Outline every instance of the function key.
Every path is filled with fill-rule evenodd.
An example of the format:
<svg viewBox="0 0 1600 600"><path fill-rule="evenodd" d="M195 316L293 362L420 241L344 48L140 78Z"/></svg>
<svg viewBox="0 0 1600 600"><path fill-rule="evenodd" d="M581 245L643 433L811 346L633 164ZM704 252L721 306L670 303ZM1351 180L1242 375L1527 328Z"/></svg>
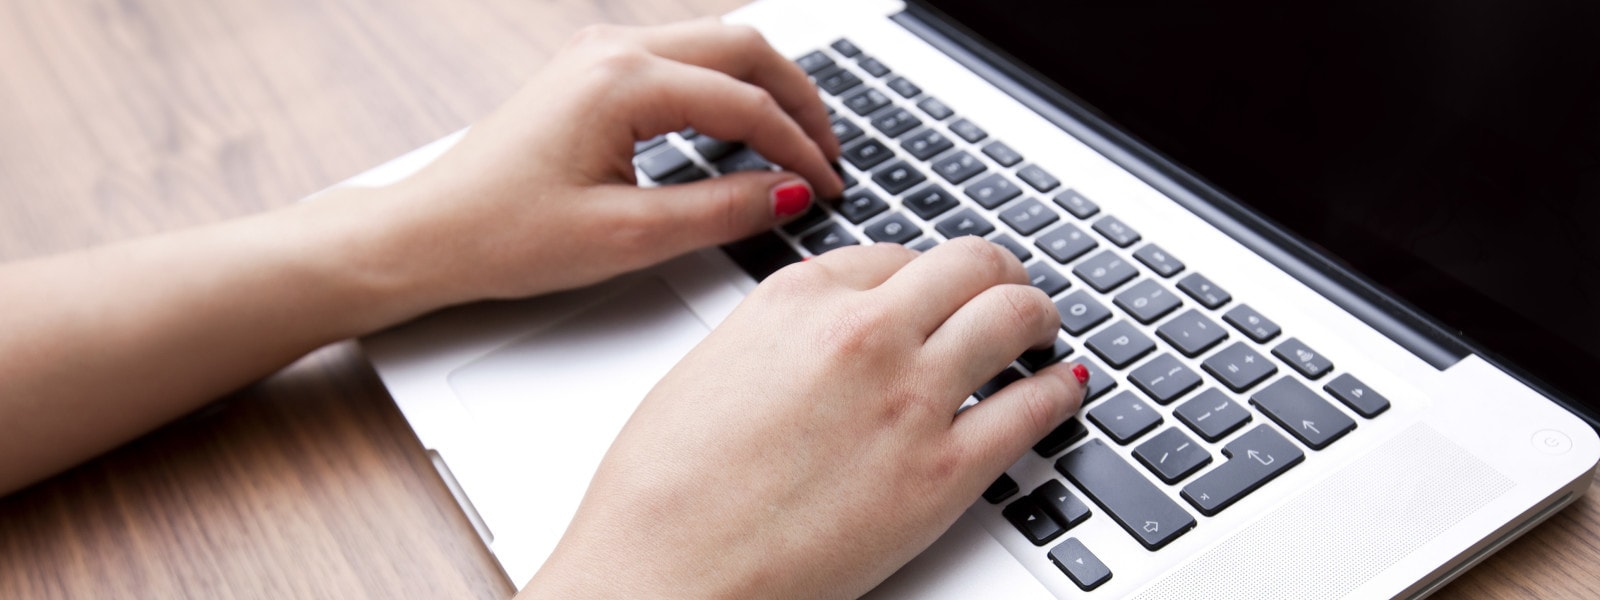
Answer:
<svg viewBox="0 0 1600 600"><path fill-rule="evenodd" d="M1114 303L1143 324L1150 324L1164 316L1181 305L1181 300L1154 280L1144 279L1114 297Z"/></svg>
<svg viewBox="0 0 1600 600"><path fill-rule="evenodd" d="M1070 287L1070 280L1051 267L1042 262L1036 262L1026 267L1030 280L1030 284L1045 292L1048 296L1053 296Z"/></svg>
<svg viewBox="0 0 1600 600"><path fill-rule="evenodd" d="M941 101L933 97L929 96L918 102L917 106L925 113L936 120L941 121L948 118L953 115L953 111Z"/></svg>
<svg viewBox="0 0 1600 600"><path fill-rule="evenodd" d="M987 166L979 160L964 151L960 151L937 161L932 166L935 172L952 184L958 184L986 170Z"/></svg>
<svg viewBox="0 0 1600 600"><path fill-rule="evenodd" d="M1064 264L1076 259L1099 245L1095 240L1072 224L1068 223L1060 226L1044 234L1035 241L1035 245L1044 251L1058 263ZM1002 212L1002 219L1010 211Z"/></svg>
<svg viewBox="0 0 1600 600"><path fill-rule="evenodd" d="M1099 208L1097 204L1088 199L1081 193L1073 189L1069 189L1055 196L1054 202L1079 219L1085 219L1099 212Z"/></svg>
<svg viewBox="0 0 1600 600"><path fill-rule="evenodd" d="M1135 258L1163 277L1170 277L1184 269L1185 265L1155 244L1147 244L1135 253Z"/></svg>
<svg viewBox="0 0 1600 600"><path fill-rule="evenodd" d="M1177 282L1178 288L1209 309L1215 309L1225 304L1231 300L1231 294L1213 284L1210 280L1198 273L1192 273Z"/></svg>
<svg viewBox="0 0 1600 600"><path fill-rule="evenodd" d="M1049 348L1030 350L1024 353L1018 358L1018 362L1032 371L1036 372L1069 356L1073 351L1072 346L1058 337Z"/></svg>
<svg viewBox="0 0 1600 600"><path fill-rule="evenodd" d="M1158 550L1195 526L1196 520L1168 497L1166 493L1124 460L1117 452L1100 440L1094 438L1056 462L1056 468L1075 484L1130 534L1149 550Z"/></svg>
<svg viewBox="0 0 1600 600"><path fill-rule="evenodd" d="M888 209L888 204L870 190L859 189L846 194L839 202L836 208L838 212L852 223L859 224L872 217Z"/></svg>
<svg viewBox="0 0 1600 600"><path fill-rule="evenodd" d="M1313 380L1320 378L1330 371L1334 367L1327 358L1312 350L1297 338L1289 338L1272 350L1273 354L1307 378Z"/></svg>
<svg viewBox="0 0 1600 600"><path fill-rule="evenodd" d="M1048 458L1060 453L1068 447L1087 436L1087 429L1078 418L1070 418L1045 436L1038 443L1033 446L1033 450L1041 457Z"/></svg>
<svg viewBox="0 0 1600 600"><path fill-rule="evenodd" d="M1217 442L1252 419L1251 413L1216 388L1208 388L1176 408L1173 415L1208 442Z"/></svg>
<svg viewBox="0 0 1600 600"><path fill-rule="evenodd" d="M905 78L898 76L889 80L886 85L904 98L912 98L920 94L922 90Z"/></svg>
<svg viewBox="0 0 1600 600"><path fill-rule="evenodd" d="M1182 490L1181 496L1203 514L1213 516L1272 479L1303 461L1304 454L1285 438L1266 425L1260 425L1239 437L1224 447L1223 452L1230 459L1192 482Z"/></svg>
<svg viewBox="0 0 1600 600"><path fill-rule="evenodd" d="M953 239L966 235L984 236L994 231L994 227L986 220L968 207L958 212L935 225L936 230L947 239Z"/></svg>
<svg viewBox="0 0 1600 600"><path fill-rule="evenodd" d="M813 51L793 61L798 65L808 74L814 74L822 70L835 64L832 59L829 58L820 51Z"/></svg>
<svg viewBox="0 0 1600 600"><path fill-rule="evenodd" d="M904 244L922 235L922 231L902 214L894 213L866 228L865 232L873 241Z"/></svg>
<svg viewBox="0 0 1600 600"><path fill-rule="evenodd" d="M836 96L857 86L861 85L861 80L850 71L834 66L830 66L814 75L817 87L831 95Z"/></svg>
<svg viewBox="0 0 1600 600"><path fill-rule="evenodd" d="M1059 220L1059 216L1037 199L1027 198L1017 204L1013 205L1000 213L1000 219L1006 224L1021 235L1028 236Z"/></svg>
<svg viewBox="0 0 1600 600"><path fill-rule="evenodd" d="M1242 342L1235 343L1213 355L1202 363L1201 367L1235 392L1242 392L1266 379L1277 372L1277 367L1269 360Z"/></svg>
<svg viewBox="0 0 1600 600"><path fill-rule="evenodd" d="M1140 234L1113 216L1107 215L1093 224L1093 229L1110 240L1119 247L1125 248L1140 240Z"/></svg>
<svg viewBox="0 0 1600 600"><path fill-rule="evenodd" d="M869 138L853 146L846 147L841 153L843 158L859 169L865 170L890 158L894 152L877 140Z"/></svg>
<svg viewBox="0 0 1600 600"><path fill-rule="evenodd" d="M1040 192L1047 192L1059 186L1060 182L1056 178L1035 164L1031 164L1018 169L1017 176L1027 183L1036 190Z"/></svg>
<svg viewBox="0 0 1600 600"><path fill-rule="evenodd" d="M923 128L905 137L901 142L901 146L914 157L920 160L926 160L953 147L953 143L938 132L930 128Z"/></svg>
<svg viewBox="0 0 1600 600"><path fill-rule="evenodd" d="M866 72L875 77L882 77L890 73L891 70L875 58L863 56L858 59L858 66Z"/></svg>
<svg viewBox="0 0 1600 600"><path fill-rule="evenodd" d="M1278 335L1281 331L1278 325L1258 312L1247 304L1241 304L1231 309L1223 315L1223 319L1251 339L1258 343L1265 343Z"/></svg>
<svg viewBox="0 0 1600 600"><path fill-rule="evenodd" d="M970 143L975 143L987 137L988 133L966 119L959 119L949 125L951 131L963 139Z"/></svg>
<svg viewBox="0 0 1600 600"><path fill-rule="evenodd" d="M1073 494L1058 480L1051 479L1037 488L1030 494L1049 515L1066 529L1070 529L1081 523L1091 515L1091 511L1085 503Z"/></svg>
<svg viewBox="0 0 1600 600"><path fill-rule="evenodd" d="M860 244L855 238L839 224L834 223L807 236L801 240L801 244L815 256L837 248Z"/></svg>
<svg viewBox="0 0 1600 600"><path fill-rule="evenodd" d="M868 88L845 98L843 101L845 105L858 115L867 115L889 105L891 101L886 95L876 89Z"/></svg>
<svg viewBox="0 0 1600 600"><path fill-rule="evenodd" d="M1195 309L1189 309L1157 328L1157 335L1185 355L1192 358L1199 355L1218 343L1227 338L1228 334L1222 327Z"/></svg>
<svg viewBox="0 0 1600 600"><path fill-rule="evenodd" d="M1060 569L1083 591L1094 590L1111 578L1112 574L1108 567L1091 552L1076 538L1070 538L1048 551L1048 555L1052 563Z"/></svg>
<svg viewBox="0 0 1600 600"><path fill-rule="evenodd" d="M842 144L851 141L863 134L863 131L851 121L840 116L835 116L831 121L831 129L838 141Z"/></svg>
<svg viewBox="0 0 1600 600"><path fill-rule="evenodd" d="M1315 450L1321 450L1356 427L1355 422L1313 391L1291 377L1283 377L1251 396L1250 402L1307 446Z"/></svg>
<svg viewBox="0 0 1600 600"><path fill-rule="evenodd" d="M1130 391L1125 391L1112 397L1089 412L1087 417L1119 444L1125 445L1157 427L1163 420L1159 413L1141 400Z"/></svg>
<svg viewBox="0 0 1600 600"><path fill-rule="evenodd" d="M959 202L951 195L937 184L929 184L905 196L903 200L903 205L924 220L929 220L957 206Z"/></svg>
<svg viewBox="0 0 1600 600"><path fill-rule="evenodd" d="M1155 343L1127 321L1118 321L1086 340L1086 346L1107 362L1112 368L1121 369L1154 350Z"/></svg>
<svg viewBox="0 0 1600 600"><path fill-rule="evenodd" d="M985 208L992 209L1016 197L1021 194L1021 190L1001 173L994 173L965 188L966 195Z"/></svg>
<svg viewBox="0 0 1600 600"><path fill-rule="evenodd" d="M998 163L1003 166L1009 167L1013 166L1023 160L1022 155L1011 148L1003 142L997 140L990 143L983 148L982 152Z"/></svg>
<svg viewBox="0 0 1600 600"><path fill-rule="evenodd" d="M669 146L658 151L643 156L636 161L640 170L653 180L659 181L679 170L690 166L691 162L687 156L676 148Z"/></svg>
<svg viewBox="0 0 1600 600"><path fill-rule="evenodd" d="M842 38L833 42L830 47L841 55L847 58L852 58L860 54L861 50L857 46L847 39Z"/></svg>
<svg viewBox="0 0 1600 600"><path fill-rule="evenodd" d="M1211 462L1212 457L1204 448L1192 440L1176 427L1170 427L1138 446L1134 451L1133 456L1166 483L1173 484L1187 477Z"/></svg>
<svg viewBox="0 0 1600 600"><path fill-rule="evenodd" d="M1036 546L1045 544L1062 534L1065 530L1050 517L1032 496L1023 496L1003 509L1001 514L1031 542Z"/></svg>
<svg viewBox="0 0 1600 600"><path fill-rule="evenodd" d="M1385 397L1371 389L1348 373L1338 376L1323 387L1336 398L1363 417L1370 418L1374 417L1388 409L1391 405Z"/></svg>
<svg viewBox="0 0 1600 600"><path fill-rule="evenodd" d="M1073 269L1074 273L1097 291L1107 293L1137 276L1139 271L1127 261L1112 251L1106 250L1086 260Z"/></svg>
<svg viewBox="0 0 1600 600"><path fill-rule="evenodd" d="M897 195L926 180L925 176L914 167L902 160L898 160L879 169L873 174L872 179L887 192L893 195Z"/></svg>
<svg viewBox="0 0 1600 600"><path fill-rule="evenodd" d="M990 239L990 241L1005 248L1013 254L1019 261L1025 262L1032 258L1032 252L1027 247L1018 242L1011 235L1003 233Z"/></svg>
<svg viewBox="0 0 1600 600"><path fill-rule="evenodd" d="M1128 378L1138 388L1160 404L1165 405L1200 385L1201 377L1170 354L1162 354L1130 372Z"/></svg>
<svg viewBox="0 0 1600 600"><path fill-rule="evenodd" d="M1055 302L1062 321L1062 329L1075 336L1079 335L1109 318L1111 314L1109 310L1086 293L1080 290L1069 295ZM1095 383L1091 377L1091 386Z"/></svg>

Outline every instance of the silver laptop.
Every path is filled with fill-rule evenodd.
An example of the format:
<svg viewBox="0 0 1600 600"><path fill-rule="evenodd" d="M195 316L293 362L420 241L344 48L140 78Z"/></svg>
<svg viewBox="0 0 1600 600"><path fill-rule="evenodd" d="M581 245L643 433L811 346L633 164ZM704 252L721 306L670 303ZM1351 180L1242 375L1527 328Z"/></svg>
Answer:
<svg viewBox="0 0 1600 600"><path fill-rule="evenodd" d="M1319 3L1214 9L1183 3L1063 3L1038 0L762 0L725 17L755 26L812 74L833 114L852 186L843 199L770 233L585 289L547 297L450 309L364 340L370 359L472 523L515 585L526 583L558 542L605 450L646 391L774 268L842 245L891 241L924 248L959 235L981 235L1014 250L1062 311L1058 346L1024 356L991 386L1058 360L1082 361L1096 371L1083 410L1006 471L936 544L872 593L878 597L1364 598L1426 595L1584 493L1600 460L1600 441L1591 427L1600 398L1594 241L1583 230L1582 164L1593 163L1593 108L1574 104L1555 75L1510 60L1596 62L1553 41L1550 57L1471 43L1486 31L1541 32L1571 15L1497 14L1494 3L1447 17L1426 7L1332 8ZM666 185L769 164L738 145L683 132L641 142L636 164L645 183ZM455 143L454 135L347 182L378 186L403 178ZM1562 156L1559 141L1591 155Z"/></svg>

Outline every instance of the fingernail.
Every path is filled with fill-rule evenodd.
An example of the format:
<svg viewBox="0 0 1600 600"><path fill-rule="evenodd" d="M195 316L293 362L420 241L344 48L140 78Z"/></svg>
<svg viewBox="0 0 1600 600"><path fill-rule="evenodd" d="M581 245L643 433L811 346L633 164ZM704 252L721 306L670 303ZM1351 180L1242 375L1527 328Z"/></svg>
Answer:
<svg viewBox="0 0 1600 600"><path fill-rule="evenodd" d="M812 197L812 192L809 186L799 180L779 185L771 192L774 216L780 219L799 214L809 207Z"/></svg>
<svg viewBox="0 0 1600 600"><path fill-rule="evenodd" d="M1086 384L1090 378L1090 374L1087 368L1081 364L1075 364L1072 368L1072 372L1081 384Z"/></svg>

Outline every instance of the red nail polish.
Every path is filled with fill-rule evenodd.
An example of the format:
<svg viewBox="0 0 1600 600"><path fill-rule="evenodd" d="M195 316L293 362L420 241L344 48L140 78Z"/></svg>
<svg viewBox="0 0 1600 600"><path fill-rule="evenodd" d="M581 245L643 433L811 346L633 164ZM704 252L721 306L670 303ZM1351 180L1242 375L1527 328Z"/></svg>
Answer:
<svg viewBox="0 0 1600 600"><path fill-rule="evenodd" d="M809 207L812 197L811 189L804 182L794 182L775 188L772 192L773 207L774 215L781 219L801 213Z"/></svg>
<svg viewBox="0 0 1600 600"><path fill-rule="evenodd" d="M1090 374L1087 368L1081 364L1075 364L1072 368L1072 372L1081 384L1086 384L1090 378Z"/></svg>

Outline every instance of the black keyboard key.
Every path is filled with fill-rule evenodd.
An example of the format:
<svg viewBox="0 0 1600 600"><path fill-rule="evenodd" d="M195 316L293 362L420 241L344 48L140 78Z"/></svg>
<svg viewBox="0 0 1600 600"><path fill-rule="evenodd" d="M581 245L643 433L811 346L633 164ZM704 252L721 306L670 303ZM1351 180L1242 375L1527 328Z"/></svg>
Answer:
<svg viewBox="0 0 1600 600"><path fill-rule="evenodd" d="M1100 211L1097 204L1088 199L1079 192L1073 189L1069 189L1055 196L1053 201L1079 219L1087 219Z"/></svg>
<svg viewBox="0 0 1600 600"><path fill-rule="evenodd" d="M701 134L692 127L688 127L676 133L685 140L692 140Z"/></svg>
<svg viewBox="0 0 1600 600"><path fill-rule="evenodd" d="M1018 484L1007 473L1003 473L983 492L982 497L991 504L997 504L1013 496L1020 491Z"/></svg>
<svg viewBox="0 0 1600 600"><path fill-rule="evenodd" d="M853 73L847 70L834 66L820 71L814 75L817 87L828 94L837 96L862 84L861 80Z"/></svg>
<svg viewBox="0 0 1600 600"><path fill-rule="evenodd" d="M1033 450L1041 457L1048 458L1055 456L1087 436L1087 429L1078 418L1069 418L1033 446Z"/></svg>
<svg viewBox="0 0 1600 600"><path fill-rule="evenodd" d="M1321 450L1356 427L1356 423L1315 392L1291 377L1283 377L1250 396L1250 402L1307 446L1315 450Z"/></svg>
<svg viewBox="0 0 1600 600"><path fill-rule="evenodd" d="M1110 310L1086 293L1082 291L1077 291L1055 302L1062 321L1062 328L1072 335L1077 336L1100 324L1111 316Z"/></svg>
<svg viewBox="0 0 1600 600"><path fill-rule="evenodd" d="M1155 343L1127 321L1118 321L1086 340L1086 346L1109 364L1113 368L1122 369L1155 349Z"/></svg>
<svg viewBox="0 0 1600 600"><path fill-rule="evenodd" d="M1137 268L1112 251L1107 250L1089 258L1073 269L1074 273L1097 291L1107 293L1137 276L1138 272Z"/></svg>
<svg viewBox="0 0 1600 600"><path fill-rule="evenodd" d="M746 147L737 150L720 160L714 163L719 172L726 174L747 171L771 170L774 165L752 149Z"/></svg>
<svg viewBox="0 0 1600 600"><path fill-rule="evenodd" d="M863 131L848 119L842 116L835 116L831 122L831 129L840 144L849 142L862 135Z"/></svg>
<svg viewBox="0 0 1600 600"><path fill-rule="evenodd" d="M665 143L667 139L665 135L658 135L649 139L645 140L636 141L634 145L634 153L637 155Z"/></svg>
<svg viewBox="0 0 1600 600"><path fill-rule="evenodd" d="M1251 413L1225 394L1214 388L1208 388L1189 400L1179 405L1174 411L1174 415L1182 422L1208 442L1217 442L1252 419Z"/></svg>
<svg viewBox="0 0 1600 600"><path fill-rule="evenodd" d="M1166 483L1172 484L1182 480L1212 461L1212 456L1201 446L1192 440L1175 426L1163 431L1136 447L1133 454L1136 460L1142 463Z"/></svg>
<svg viewBox="0 0 1600 600"><path fill-rule="evenodd" d="M827 212L822 209L820 203L814 203L808 211L792 221L782 226L782 230L791 235L798 236L808 230L822 223L830 220Z"/></svg>
<svg viewBox="0 0 1600 600"><path fill-rule="evenodd" d="M1351 409L1366 418L1372 418L1387 410L1390 406L1389 401L1382 395L1374 391L1353 376L1347 373L1336 377L1327 384L1323 388Z"/></svg>
<svg viewBox="0 0 1600 600"><path fill-rule="evenodd" d="M953 239L957 237L966 235L985 236L994 231L994 227L986 220L971 209L967 208L947 217L935 225L935 229L942 235L948 239Z"/></svg>
<svg viewBox="0 0 1600 600"><path fill-rule="evenodd" d="M923 231L902 214L896 213L888 216L867 227L865 231L868 237L878 242L882 242L903 244L921 236Z"/></svg>
<svg viewBox="0 0 1600 600"><path fill-rule="evenodd" d="M876 215L888 209L888 204L873 192L865 189L859 189L848 193L840 201L836 208L839 213L852 223L859 224Z"/></svg>
<svg viewBox="0 0 1600 600"><path fill-rule="evenodd" d="M1224 447L1223 452L1229 459L1183 488L1181 496L1204 515L1213 516L1264 484L1303 461L1304 454L1284 437L1266 425L1260 425L1239 437Z"/></svg>
<svg viewBox="0 0 1600 600"><path fill-rule="evenodd" d="M908 80L903 77L894 77L887 82L887 86L901 96L909 99L921 94L922 90Z"/></svg>
<svg viewBox="0 0 1600 600"><path fill-rule="evenodd" d="M847 58L853 58L861 53L859 48L847 39L841 38L830 44L830 47L843 56Z"/></svg>
<svg viewBox="0 0 1600 600"><path fill-rule="evenodd" d="M1000 173L994 173L979 180L965 189L965 194L985 208L992 209L1022 194L1020 188Z"/></svg>
<svg viewBox="0 0 1600 600"><path fill-rule="evenodd" d="M835 65L834 61L820 51L813 51L793 61L798 65L808 74L814 74L826 68Z"/></svg>
<svg viewBox="0 0 1600 600"><path fill-rule="evenodd" d="M685 154L674 147L668 146L659 150L651 152L642 156L636 160L639 169L652 180L660 181L673 173L690 166L692 162Z"/></svg>
<svg viewBox="0 0 1600 600"><path fill-rule="evenodd" d="M903 206L925 220L929 220L957 206L959 202L948 192L936 184L929 184L903 197Z"/></svg>
<svg viewBox="0 0 1600 600"><path fill-rule="evenodd" d="M890 138L895 138L916 128L921 125L921 121L907 110L900 108L890 108L874 115L872 119L873 126Z"/></svg>
<svg viewBox="0 0 1600 600"><path fill-rule="evenodd" d="M720 160L743 147L741 143L721 140L707 136L699 136L694 142L694 148L707 162L714 162Z"/></svg>
<svg viewBox="0 0 1600 600"><path fill-rule="evenodd" d="M1114 299L1114 303L1142 323L1149 324L1163 317L1180 306L1181 302L1177 295L1169 291L1154 280L1144 279L1118 294Z"/></svg>
<svg viewBox="0 0 1600 600"><path fill-rule="evenodd" d="M952 109L936 98L929 96L918 102L917 106L926 114L936 120L941 121L948 118L954 114Z"/></svg>
<svg viewBox="0 0 1600 600"><path fill-rule="evenodd" d="M1019 261L1025 262L1032 258L1032 253L1026 246L1017 241L1008 234L1002 234L990 239L991 242L1006 248L1010 252L1017 257Z"/></svg>
<svg viewBox="0 0 1600 600"><path fill-rule="evenodd" d="M843 102L845 106L858 115L864 116L891 104L890 99L880 91L872 88L867 88L844 98Z"/></svg>
<svg viewBox="0 0 1600 600"><path fill-rule="evenodd" d="M859 169L866 170L892 157L893 152L878 140L868 138L854 145L845 147L841 153L843 158Z"/></svg>
<svg viewBox="0 0 1600 600"><path fill-rule="evenodd" d="M1115 521L1149 550L1158 550L1195 526L1196 520L1102 441L1095 439L1084 444L1057 461L1056 468L1081 489Z"/></svg>
<svg viewBox="0 0 1600 600"><path fill-rule="evenodd" d="M1048 515L1032 496L1023 496L1004 508L1002 512L1005 518L1036 546L1042 545L1062 534L1065 530Z"/></svg>
<svg viewBox="0 0 1600 600"><path fill-rule="evenodd" d="M1036 372L1046 367L1062 360L1073 353L1073 349L1069 343L1057 337L1050 347L1041 349L1033 349L1024 353L1016 360L1031 371Z"/></svg>
<svg viewBox="0 0 1600 600"><path fill-rule="evenodd" d="M1148 244L1133 254L1137 259L1162 277L1171 277L1185 268L1185 264L1154 244Z"/></svg>
<svg viewBox="0 0 1600 600"><path fill-rule="evenodd" d="M953 184L958 184L986 170L987 166L979 160L964 151L948 156L933 163L933 170L946 180Z"/></svg>
<svg viewBox="0 0 1600 600"><path fill-rule="evenodd" d="M970 143L975 143L983 139L988 136L987 132L966 119L959 119L949 125L950 130L958 136Z"/></svg>
<svg viewBox="0 0 1600 600"><path fill-rule="evenodd" d="M1073 261L1096 247L1098 243L1090 236L1072 224L1064 224L1040 236L1034 244L1059 263L1063 264Z"/></svg>
<svg viewBox="0 0 1600 600"><path fill-rule="evenodd" d="M658 183L665 185L669 185L689 183L705 179L710 177L710 173L697 166L692 166L688 168L680 170L662 179Z"/></svg>
<svg viewBox="0 0 1600 600"><path fill-rule="evenodd" d="M802 246L815 255L819 255L831 250L842 247L859 244L859 241L839 224L834 223L806 236L801 240Z"/></svg>
<svg viewBox="0 0 1600 600"><path fill-rule="evenodd" d="M880 168L873 173L872 179L887 192L893 195L897 195L925 181L926 177L916 168L903 160L898 160Z"/></svg>
<svg viewBox="0 0 1600 600"><path fill-rule="evenodd" d="M1125 248L1142 239L1140 234L1113 216L1107 215L1095 222L1093 226L1094 230L1100 233L1119 247Z"/></svg>
<svg viewBox="0 0 1600 600"><path fill-rule="evenodd" d="M1223 319L1251 339L1259 343L1265 343L1280 334L1281 330L1276 323L1265 317L1247 304L1241 304L1229 310L1223 315Z"/></svg>
<svg viewBox="0 0 1600 600"><path fill-rule="evenodd" d="M901 147L914 157L920 160L927 160L953 147L953 143L935 130L928 128L924 128L905 137L901 142Z"/></svg>
<svg viewBox="0 0 1600 600"><path fill-rule="evenodd" d="M1088 412L1088 419L1093 422L1119 444L1125 445L1157 427L1163 420L1160 413L1141 400L1130 391L1124 391L1112 397Z"/></svg>
<svg viewBox="0 0 1600 600"><path fill-rule="evenodd" d="M1315 380L1327 374L1333 367L1331 361L1313 350L1296 338L1290 337L1272 349L1272 353L1308 379Z"/></svg>
<svg viewBox="0 0 1600 600"><path fill-rule="evenodd" d="M803 258L782 238L770 231L765 231L747 238L723 245L722 250L743 270L757 281L763 281L774 272L793 263L801 262Z"/></svg>
<svg viewBox="0 0 1600 600"><path fill-rule="evenodd" d="M1084 366L1090 375L1083 403L1086 404L1098 398L1107 393L1118 385L1117 379L1093 361L1085 358L1074 361Z"/></svg>
<svg viewBox="0 0 1600 600"><path fill-rule="evenodd" d="M1076 538L1070 538L1048 551L1048 557L1060 569L1083 591L1089 591L1095 589L1110 579L1112 574L1108 567L1091 552Z"/></svg>
<svg viewBox="0 0 1600 600"><path fill-rule="evenodd" d="M1069 530L1087 519L1091 514L1089 507L1058 480L1050 479L1036 489L1030 494L1043 509L1059 524Z"/></svg>
<svg viewBox="0 0 1600 600"><path fill-rule="evenodd" d="M1003 142L996 140L986 145L981 151L999 164L1006 167L1011 167L1023 160L1023 156Z"/></svg>
<svg viewBox="0 0 1600 600"><path fill-rule="evenodd" d="M1162 354L1130 372L1128 378L1136 387L1160 404L1166 405L1202 384L1200 375L1169 354Z"/></svg>
<svg viewBox="0 0 1600 600"><path fill-rule="evenodd" d="M999 392L1008 385L1024 378L1023 373L1013 367L1007 367L993 378L981 386L974 394L979 400L985 399Z"/></svg>
<svg viewBox="0 0 1600 600"><path fill-rule="evenodd" d="M1027 267L1030 283L1043 291L1048 295L1053 296L1070 287L1070 280L1053 268L1042 262L1035 262Z"/></svg>
<svg viewBox="0 0 1600 600"><path fill-rule="evenodd" d="M1060 186L1060 181L1037 165L1030 164L1019 169L1017 173L1018 177L1035 189L1040 192L1047 192L1053 189Z"/></svg>
<svg viewBox="0 0 1600 600"><path fill-rule="evenodd" d="M858 59L858 66L868 73L875 77L882 77L890 73L891 70L875 58L867 57L864 56Z"/></svg>
<svg viewBox="0 0 1600 600"><path fill-rule="evenodd" d="M1059 215L1035 198L1026 198L1021 201L1009 207L1000 213L1000 220L1021 235L1028 236L1059 220Z"/></svg>
<svg viewBox="0 0 1600 600"><path fill-rule="evenodd" d="M1225 304L1231 300L1231 294L1213 284L1210 280L1198 273L1192 273L1178 281L1177 287L1209 309L1215 309Z"/></svg>
<svg viewBox="0 0 1600 600"><path fill-rule="evenodd" d="M1190 309L1161 325L1156 334L1187 357L1196 357L1228 337L1227 331L1197 310Z"/></svg>
<svg viewBox="0 0 1600 600"><path fill-rule="evenodd" d="M831 165L838 176L840 177L843 184L843 188L847 190L856 186L858 182L852 175L844 170L841 164L836 162Z"/></svg>
<svg viewBox="0 0 1600 600"><path fill-rule="evenodd" d="M1236 342L1215 354L1202 363L1202 368L1235 392L1242 392L1259 383L1277 372L1277 367L1268 359L1264 357L1243 342Z"/></svg>

